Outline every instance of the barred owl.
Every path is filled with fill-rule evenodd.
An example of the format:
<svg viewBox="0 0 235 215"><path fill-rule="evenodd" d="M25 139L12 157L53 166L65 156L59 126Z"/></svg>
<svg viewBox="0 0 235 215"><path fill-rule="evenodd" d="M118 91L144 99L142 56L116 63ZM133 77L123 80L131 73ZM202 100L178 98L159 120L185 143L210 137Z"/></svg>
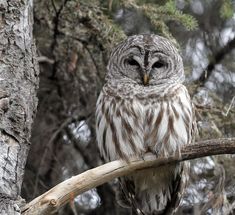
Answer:
<svg viewBox="0 0 235 215"><path fill-rule="evenodd" d="M184 79L184 72L182 60L177 50L174 46L168 39L155 35L146 35L131 36L121 43L112 51L107 68L106 82L102 89L97 101L96 114L96 131L99 150L106 161L111 161L117 159L122 159L127 161L132 157L136 157L140 158L147 153L153 153L158 157L163 156L165 157L174 154L179 154L182 146L188 144L192 143L194 134L194 113L192 104L186 88L182 83ZM172 214L178 205L187 176L186 165L181 163L161 167L143 170L129 176L124 177L120 179L121 184L122 204L134 208L139 214Z"/></svg>

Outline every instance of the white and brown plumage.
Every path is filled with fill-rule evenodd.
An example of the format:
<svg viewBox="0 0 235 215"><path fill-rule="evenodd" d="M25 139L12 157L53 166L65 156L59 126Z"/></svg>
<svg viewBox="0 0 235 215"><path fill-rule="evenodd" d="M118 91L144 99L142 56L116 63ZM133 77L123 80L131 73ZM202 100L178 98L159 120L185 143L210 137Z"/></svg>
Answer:
<svg viewBox="0 0 235 215"><path fill-rule="evenodd" d="M194 113L190 98L186 88L182 83L184 79L184 73L182 60L176 48L166 39L162 37L154 35L136 35L119 44L112 52L108 65L107 70L106 82L101 92L97 102L96 119L96 130L99 149L106 161L109 161L121 158L127 160L131 157L141 157L146 153L151 152L159 156L168 156L175 153L179 153L182 146L191 143L194 135ZM177 164L153 169L143 170L131 176L125 177L121 179L122 189L127 202L143 214L172 214L172 211L177 207L187 175L183 164Z"/></svg>

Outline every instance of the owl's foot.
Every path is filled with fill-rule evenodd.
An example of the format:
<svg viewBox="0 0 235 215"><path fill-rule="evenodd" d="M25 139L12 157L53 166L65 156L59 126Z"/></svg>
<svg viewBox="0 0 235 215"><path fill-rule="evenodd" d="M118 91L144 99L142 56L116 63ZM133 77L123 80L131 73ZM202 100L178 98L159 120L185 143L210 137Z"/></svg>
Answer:
<svg viewBox="0 0 235 215"><path fill-rule="evenodd" d="M148 151L144 153L141 157L142 160L146 161L153 158L153 156L156 158L160 157L157 155L159 154L154 151Z"/></svg>

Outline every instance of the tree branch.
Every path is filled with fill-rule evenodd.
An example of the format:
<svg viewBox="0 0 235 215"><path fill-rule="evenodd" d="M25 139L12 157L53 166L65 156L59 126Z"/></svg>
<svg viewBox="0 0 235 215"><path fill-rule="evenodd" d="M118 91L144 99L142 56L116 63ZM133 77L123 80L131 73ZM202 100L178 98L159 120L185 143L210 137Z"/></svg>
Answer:
<svg viewBox="0 0 235 215"><path fill-rule="evenodd" d="M223 48L216 53L215 53L214 57L211 62L210 62L206 68L202 73L196 82L198 82L198 81L203 85L208 79L211 76L212 72L217 64L219 64L225 57L228 54L235 48L235 37L227 43Z"/></svg>
<svg viewBox="0 0 235 215"><path fill-rule="evenodd" d="M218 139L202 141L198 142L193 145L189 145L182 149L181 156L171 156L167 158L159 157L161 158L156 158L156 156L152 155L145 156L144 159L132 159L129 163L119 160L107 163L103 165L89 170L83 173L73 177L57 185L45 193L38 197L33 200L24 207L22 211L22 215L31 214L38 214L42 215L47 214L51 214L57 211L64 205L70 201L73 200L71 196L76 196L86 191L103 184L114 179L115 178L130 174L146 168L155 168L160 166L193 159L202 157L207 156L223 154L235 154L235 138L224 138L222 139Z"/></svg>

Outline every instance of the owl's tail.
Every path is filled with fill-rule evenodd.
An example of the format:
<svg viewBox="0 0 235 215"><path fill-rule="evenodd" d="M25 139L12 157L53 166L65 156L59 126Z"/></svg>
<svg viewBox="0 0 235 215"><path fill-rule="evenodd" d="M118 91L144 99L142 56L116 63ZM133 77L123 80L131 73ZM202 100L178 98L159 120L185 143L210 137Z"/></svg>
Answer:
<svg viewBox="0 0 235 215"><path fill-rule="evenodd" d="M175 171L174 177L170 177L174 180L169 180L169 183L163 183L163 181L156 180L155 184L150 182L155 177L148 177L148 173L151 171L157 172L159 174L156 174L157 179L161 179L159 177L161 170L158 168L154 170L146 170L143 175L142 172L139 176L136 174L131 177L125 177L120 179L120 190L117 196L117 200L119 204L123 207L127 207L132 209L132 215L170 215L174 214L178 206L184 189L186 184L185 177L186 174L183 172L188 168L186 162L183 164L178 164L173 168ZM146 186L144 190L142 186L138 186L142 184ZM145 181L142 181L144 177ZM156 187L154 186L159 185ZM139 188L142 187L142 189Z"/></svg>

